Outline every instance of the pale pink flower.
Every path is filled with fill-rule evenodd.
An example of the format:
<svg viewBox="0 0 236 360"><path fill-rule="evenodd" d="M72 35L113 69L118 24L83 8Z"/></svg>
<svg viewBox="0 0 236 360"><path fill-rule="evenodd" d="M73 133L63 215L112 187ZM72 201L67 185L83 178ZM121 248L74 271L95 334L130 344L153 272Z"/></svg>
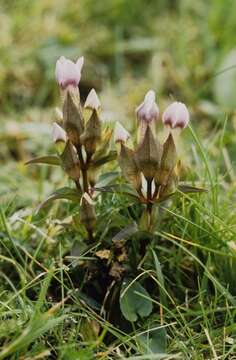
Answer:
<svg viewBox="0 0 236 360"><path fill-rule="evenodd" d="M63 56L62 56L57 60L56 65L55 73L56 79L59 85L63 90L67 88L67 86L71 85L75 87L77 87L80 81L81 76L81 72L83 65L84 61L84 57L80 57L77 61L76 63L75 63L69 59L68 59Z"/></svg>
<svg viewBox="0 0 236 360"><path fill-rule="evenodd" d="M178 127L182 129L184 128L188 125L190 116L187 108L185 104L181 102L174 102L167 107L163 114L162 118L163 124L169 126L173 129L178 128Z"/></svg>
<svg viewBox="0 0 236 360"><path fill-rule="evenodd" d="M159 115L159 109L155 101L155 97L156 97L155 93L153 90L149 90L146 94L144 100L136 109L136 113L138 120L148 122L146 123L150 123L153 121L157 120Z"/></svg>

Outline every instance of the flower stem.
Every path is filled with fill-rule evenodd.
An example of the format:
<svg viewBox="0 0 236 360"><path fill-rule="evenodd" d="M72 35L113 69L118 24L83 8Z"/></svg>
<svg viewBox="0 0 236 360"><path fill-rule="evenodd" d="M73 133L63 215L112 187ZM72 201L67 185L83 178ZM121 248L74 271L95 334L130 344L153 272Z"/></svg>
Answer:
<svg viewBox="0 0 236 360"><path fill-rule="evenodd" d="M82 193L82 189L80 184L79 181L80 180L75 180L76 187L79 193Z"/></svg>
<svg viewBox="0 0 236 360"><path fill-rule="evenodd" d="M87 173L87 169L81 169L82 173L83 183L84 192L87 192L88 194L88 180Z"/></svg>
<svg viewBox="0 0 236 360"><path fill-rule="evenodd" d="M92 230L88 230L87 228L88 238L88 243L92 243L90 244L94 243L94 239L93 232Z"/></svg>

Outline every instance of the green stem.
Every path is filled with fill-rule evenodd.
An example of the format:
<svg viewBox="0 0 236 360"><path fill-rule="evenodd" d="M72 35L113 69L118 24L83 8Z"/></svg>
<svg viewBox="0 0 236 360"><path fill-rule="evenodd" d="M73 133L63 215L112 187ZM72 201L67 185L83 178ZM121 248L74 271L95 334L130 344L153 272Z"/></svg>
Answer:
<svg viewBox="0 0 236 360"><path fill-rule="evenodd" d="M140 268L145 261L147 254L148 248L149 250L150 240L150 235L152 234L146 233L142 238L140 244L140 249L141 261L139 263L137 267Z"/></svg>
<svg viewBox="0 0 236 360"><path fill-rule="evenodd" d="M88 243L92 243L90 244L94 243L94 239L93 232L90 228L90 230L87 229L88 237Z"/></svg>
<svg viewBox="0 0 236 360"><path fill-rule="evenodd" d="M75 180L76 187L79 193L82 193L82 190L79 180Z"/></svg>
<svg viewBox="0 0 236 360"><path fill-rule="evenodd" d="M88 180L87 173L87 169L83 169L83 171L81 168L82 174L83 184L83 188L84 192L87 192L88 194Z"/></svg>

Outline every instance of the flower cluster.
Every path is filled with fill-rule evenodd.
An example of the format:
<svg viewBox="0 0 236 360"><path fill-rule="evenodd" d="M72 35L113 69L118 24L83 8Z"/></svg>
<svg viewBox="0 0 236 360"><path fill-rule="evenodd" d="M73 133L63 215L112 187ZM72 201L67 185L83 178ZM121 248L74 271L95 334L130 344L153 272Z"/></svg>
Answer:
<svg viewBox="0 0 236 360"><path fill-rule="evenodd" d="M119 164L123 174L127 180L135 189L140 198L141 202L148 204L150 210L153 203L162 201L175 192L178 183L179 171L179 162L177 158L176 148L172 131L178 128L183 129L188 125L189 119L189 113L187 107L182 102L175 102L168 106L162 116L162 122L169 130L169 134L164 144L161 144L156 137L156 123L160 117L160 112L155 100L155 92L151 90L146 94L143 102L136 108L136 115L138 122L138 128L139 134L137 147L133 149L127 146L126 143L130 136L129 134L120 123L116 123L115 136L115 140L119 147Z"/></svg>
<svg viewBox="0 0 236 360"><path fill-rule="evenodd" d="M66 173L74 182L76 186L76 192L69 188L60 189L50 198L63 198L80 200L80 221L86 229L91 241L93 238L93 231L96 218L94 208L94 203L92 199L96 182L99 167L109 161L115 158L115 152L109 151L112 132L108 127L103 128L100 118L101 104L94 88L90 91L84 104L81 103L79 87L84 60L81 56L75 63L64 57L60 57L56 63L55 76L60 88L62 100L62 110L56 108L56 114L57 122L53 122L52 136L57 152L57 157L47 156L39 158L33 159L27 163L44 163L60 165Z"/></svg>
<svg viewBox="0 0 236 360"><path fill-rule="evenodd" d="M101 109L101 104L94 88L90 91L84 104L81 102L79 86L84 62L84 58L80 57L75 63L61 56L57 61L55 75L61 92L62 104L61 110L56 108L56 121L53 125L52 136L57 152L57 156L46 156L30 160L28 163L44 163L56 165L60 165L75 185L76 189L66 188L58 189L49 199L65 198L71 200L80 201L80 221L86 229L88 234L88 239L93 240L94 227L96 219L94 205L95 191L113 191L117 189L116 184L110 186L97 184L98 171L101 166L117 157L117 151L110 150L110 142L112 135L112 130L108 127L103 127L100 117ZM156 125L160 118L160 111L156 101L155 91L149 90L145 96L144 101L136 108L136 115L138 123L138 139L136 148L127 146L131 136L118 121L116 124L114 134L115 142L118 146L118 161L123 174L130 184L128 188L133 187L131 191L136 200L147 205L145 209L150 219L153 212L153 206L173 195L178 187L178 183L180 163L177 156L173 133L177 129L184 129L189 124L189 111L182 102L174 102L163 112L162 121L165 127L169 130L169 134L164 144L160 143L156 135ZM189 192L198 192L204 190L191 187L185 185L185 190ZM47 199L43 204L48 203Z"/></svg>

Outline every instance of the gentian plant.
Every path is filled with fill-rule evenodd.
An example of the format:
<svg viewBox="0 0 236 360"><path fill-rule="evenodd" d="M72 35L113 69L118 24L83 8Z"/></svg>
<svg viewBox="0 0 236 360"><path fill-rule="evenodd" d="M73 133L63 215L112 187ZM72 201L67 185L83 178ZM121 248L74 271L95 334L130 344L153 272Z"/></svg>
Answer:
<svg viewBox="0 0 236 360"><path fill-rule="evenodd" d="M151 231L155 228L156 222L156 212L152 210L158 204L166 200L180 190L185 192L198 191L203 190L187 186L178 186L181 162L178 159L173 133L177 129L183 129L189 124L189 113L187 107L182 102L175 102L168 106L163 115L162 120L164 125L168 128L169 132L168 136L164 144L160 143L156 135L156 124L159 118L159 109L155 101L155 92L151 89L146 95L142 104L137 107L136 111L136 115L138 122L138 140L135 148L129 148L126 144L130 136L120 123L116 125L115 140L119 147L118 154L118 161L121 169L124 176L136 192L136 196L142 204L146 204L146 211L143 212L142 220L144 220L145 230Z"/></svg>
<svg viewBox="0 0 236 360"><path fill-rule="evenodd" d="M150 314L153 307L144 282L134 280L140 275L141 267L149 264L151 249L157 263L157 257L151 245L160 219L158 210L161 203L184 192L201 192L205 190L178 183L181 165L177 153L174 137L174 133L187 127L189 120L189 112L186 106L180 102L175 102L168 106L162 116L162 122L168 133L165 142L161 144L157 136L157 128L160 117L160 111L155 99L155 92L151 90L147 92L143 102L136 108L137 128L137 136L131 136L121 123L117 122L114 131L107 125L101 121L101 103L94 89L90 91L84 104L81 100L79 86L84 61L83 57L79 58L76 63L62 57L56 62L56 79L60 88L62 103L62 110L57 110L58 121L53 124L52 136L57 154L53 156L45 156L30 160L28 163L42 163L60 165L75 186L58 189L40 205L40 209L51 201L57 199L66 199L72 201L79 209L79 227L84 228L87 232L81 232L84 245L80 250L80 257L85 253L91 255L92 260L79 260L77 271L80 281L83 285L80 289L80 294L83 299L96 298L96 309L110 320L120 322L120 320L114 320L113 305L119 304L122 313L126 320L135 321ZM103 199L111 193L117 197L126 196L133 200L129 203L137 208L140 216L123 228L119 232L114 234L115 223L105 238L100 236L97 227L96 202L99 197ZM106 175L107 163L117 159L123 176L117 173L112 183L98 181L100 174Z"/></svg>
<svg viewBox="0 0 236 360"><path fill-rule="evenodd" d="M81 224L87 229L87 242L93 242L93 232L96 220L93 197L97 176L99 172L99 168L107 162L115 159L116 151L110 151L110 142L112 134L112 130L108 126L103 127L100 118L101 103L94 89L90 91L84 104L82 105L78 86L80 81L82 68L84 61L83 57L79 58L76 63L63 57L61 57L56 64L55 76L60 88L62 103L62 111L57 108L57 117L61 120L60 124L53 122L52 136L57 152L57 156L47 156L34 159L27 163L46 163L56 165L60 165L65 172L75 185L75 189L67 188L59 189L40 205L40 208L49 203L48 202L59 198L64 199L73 200L80 203L80 218Z"/></svg>

